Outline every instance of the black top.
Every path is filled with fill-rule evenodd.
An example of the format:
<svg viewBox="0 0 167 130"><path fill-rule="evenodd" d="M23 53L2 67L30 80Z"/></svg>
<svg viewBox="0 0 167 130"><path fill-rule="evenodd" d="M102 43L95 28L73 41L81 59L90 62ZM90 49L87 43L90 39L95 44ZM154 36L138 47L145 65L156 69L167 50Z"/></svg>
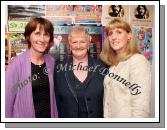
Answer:
<svg viewBox="0 0 167 130"><path fill-rule="evenodd" d="M32 71L31 69L32 75L32 86L33 100L34 104L35 112L37 118L49 118L51 117L50 104L50 88L47 70L46 67L46 63L43 64L39 66L40 65L36 65L32 63L31 62Z"/></svg>
<svg viewBox="0 0 167 130"><path fill-rule="evenodd" d="M82 82L77 78L73 72L74 71L70 71L71 83L72 81L73 86L72 86L75 91L77 95L78 103L78 118L84 118L88 117L88 112L86 106L85 95L87 83L87 81L89 74L87 77L84 81L85 82Z"/></svg>
<svg viewBox="0 0 167 130"><path fill-rule="evenodd" d="M104 75L99 73L103 70L105 66L102 62L93 58L89 56L88 59L88 66L94 68L89 71L88 70L88 75L84 82L80 82L75 76L70 68L73 68L71 67L67 67L72 65L73 61L72 57L65 60L66 61L60 62L56 62L55 66L54 77L56 101L58 110L58 114L60 118L75 118L82 117L95 118L99 118L103 117L103 95L104 91L103 86L103 81Z"/></svg>

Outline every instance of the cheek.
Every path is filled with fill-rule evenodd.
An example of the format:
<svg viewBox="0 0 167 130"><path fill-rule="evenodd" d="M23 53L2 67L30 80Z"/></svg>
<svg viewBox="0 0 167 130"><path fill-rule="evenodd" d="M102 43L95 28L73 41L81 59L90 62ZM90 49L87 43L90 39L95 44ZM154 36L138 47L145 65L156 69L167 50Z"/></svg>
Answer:
<svg viewBox="0 0 167 130"><path fill-rule="evenodd" d="M75 50L76 46L70 44L69 46L72 51L74 48Z"/></svg>
<svg viewBox="0 0 167 130"><path fill-rule="evenodd" d="M87 44L82 46L86 49L90 48L89 47L89 44Z"/></svg>
<svg viewBox="0 0 167 130"><path fill-rule="evenodd" d="M46 37L45 40L46 43L49 43L50 41L50 37Z"/></svg>
<svg viewBox="0 0 167 130"><path fill-rule="evenodd" d="M89 44L84 44L86 45L80 45L79 48L84 49L88 49L89 48ZM76 45L71 45L70 43L70 49L73 50L78 49L78 46Z"/></svg>
<svg viewBox="0 0 167 130"><path fill-rule="evenodd" d="M36 39L31 35L30 34L29 40L31 43Z"/></svg>
<svg viewBox="0 0 167 130"><path fill-rule="evenodd" d="M110 47L113 41L111 37L108 37L107 41L108 43L109 41Z"/></svg>
<svg viewBox="0 0 167 130"><path fill-rule="evenodd" d="M127 37L129 36L125 36L123 39L124 42L127 43L129 38Z"/></svg>
<svg viewBox="0 0 167 130"><path fill-rule="evenodd" d="M125 38L123 39L125 40L122 40L121 44L122 42L122 46L127 46L128 45L128 41L127 37Z"/></svg>

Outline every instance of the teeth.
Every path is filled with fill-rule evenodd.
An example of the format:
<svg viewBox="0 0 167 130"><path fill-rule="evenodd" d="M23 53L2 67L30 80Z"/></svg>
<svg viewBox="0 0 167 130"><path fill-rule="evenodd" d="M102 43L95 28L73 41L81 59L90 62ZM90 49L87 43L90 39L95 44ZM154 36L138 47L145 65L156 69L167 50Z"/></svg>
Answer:
<svg viewBox="0 0 167 130"><path fill-rule="evenodd" d="M116 43L112 43L115 44L120 44L118 42L114 42Z"/></svg>

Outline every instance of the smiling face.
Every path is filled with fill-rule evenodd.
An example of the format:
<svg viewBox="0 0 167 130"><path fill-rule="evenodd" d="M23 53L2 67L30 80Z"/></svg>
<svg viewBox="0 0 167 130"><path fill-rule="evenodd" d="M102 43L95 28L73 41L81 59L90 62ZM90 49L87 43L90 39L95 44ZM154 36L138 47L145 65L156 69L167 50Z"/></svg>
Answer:
<svg viewBox="0 0 167 130"><path fill-rule="evenodd" d="M89 33L87 31L84 27L80 26L74 26L69 34L68 38L69 42L69 45L72 52L73 57L78 60L82 60L86 58L87 58L88 54L87 50L89 49L90 37Z"/></svg>
<svg viewBox="0 0 167 130"><path fill-rule="evenodd" d="M29 48L34 50L32 51L35 51L39 53L44 53L47 48L49 44L50 39L50 35L49 34L45 32L43 28L40 28L40 24L38 24L36 29L31 33L29 40L31 44L31 48Z"/></svg>
<svg viewBox="0 0 167 130"><path fill-rule="evenodd" d="M124 53L126 49L128 44L129 44L128 40L130 39L131 35L131 33L127 33L124 29L120 28L116 28L114 29L109 32L108 37L110 44L111 47L117 54Z"/></svg>
<svg viewBox="0 0 167 130"><path fill-rule="evenodd" d="M87 37L83 35L77 34L76 34L72 36L70 43L70 48L74 57L77 59L81 59L85 58L88 54L87 51L89 47L89 43Z"/></svg>

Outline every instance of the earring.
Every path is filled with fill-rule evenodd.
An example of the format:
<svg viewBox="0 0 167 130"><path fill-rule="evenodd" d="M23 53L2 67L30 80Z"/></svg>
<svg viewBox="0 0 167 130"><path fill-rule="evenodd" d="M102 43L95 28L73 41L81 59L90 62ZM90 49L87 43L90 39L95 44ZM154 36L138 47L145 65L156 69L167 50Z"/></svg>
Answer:
<svg viewBox="0 0 167 130"><path fill-rule="evenodd" d="M132 41L131 40L131 38L128 38L128 42Z"/></svg>

